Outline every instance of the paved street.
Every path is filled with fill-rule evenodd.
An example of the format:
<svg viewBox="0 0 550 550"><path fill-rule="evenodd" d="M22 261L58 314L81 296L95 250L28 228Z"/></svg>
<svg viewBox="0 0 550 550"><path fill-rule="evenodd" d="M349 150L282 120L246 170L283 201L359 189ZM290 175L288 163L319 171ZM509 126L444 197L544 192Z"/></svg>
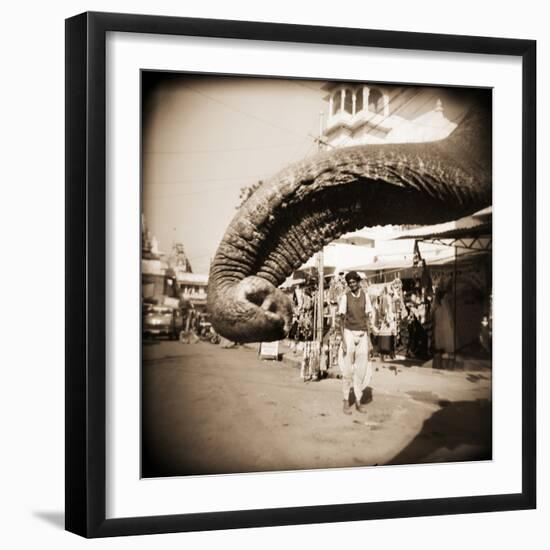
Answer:
<svg viewBox="0 0 550 550"><path fill-rule="evenodd" d="M182 344L178 342L155 341L144 343L143 382L143 474L147 477L154 476L304 469L491 459L491 371L485 362L469 363L464 370L444 371L397 361L390 363L375 362L372 384L374 391L365 416L355 411L348 417L342 413L341 381L335 377L316 382L303 383L296 360L264 361L259 359L256 345L226 349L208 343Z"/></svg>

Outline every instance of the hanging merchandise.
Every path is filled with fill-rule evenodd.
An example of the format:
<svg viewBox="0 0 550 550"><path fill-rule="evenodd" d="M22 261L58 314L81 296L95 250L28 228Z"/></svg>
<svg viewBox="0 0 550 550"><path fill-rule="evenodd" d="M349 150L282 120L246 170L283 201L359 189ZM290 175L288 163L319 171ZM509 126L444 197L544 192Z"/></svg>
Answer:
<svg viewBox="0 0 550 550"><path fill-rule="evenodd" d="M403 315L404 306L402 285L402 281L398 278L394 278L391 282L368 285L368 292L373 308L372 324L376 331L384 330L396 334L399 330L399 324Z"/></svg>
<svg viewBox="0 0 550 550"><path fill-rule="evenodd" d="M332 319L332 324L334 324L338 304L342 295L347 291L347 287L343 273L344 272L340 272L337 276L333 277L329 284L328 291L328 302L330 306L331 317Z"/></svg>
<svg viewBox="0 0 550 550"><path fill-rule="evenodd" d="M311 341L314 335L314 292L310 286L300 289L299 288L294 291L293 310L293 319L291 331L289 336L293 339L300 342Z"/></svg>
<svg viewBox="0 0 550 550"><path fill-rule="evenodd" d="M432 318L433 318L433 347L436 351L450 354L454 353L455 349L454 320L452 300L449 292L444 293L438 293L434 306Z"/></svg>
<svg viewBox="0 0 550 550"><path fill-rule="evenodd" d="M313 341L306 341L304 344L303 353L300 371L300 376L304 382L319 380L319 354L320 356L319 342Z"/></svg>
<svg viewBox="0 0 550 550"><path fill-rule="evenodd" d="M341 344L341 335L339 330L335 326L331 328L328 334L328 339L329 357L328 368L338 368L338 356Z"/></svg>
<svg viewBox="0 0 550 550"><path fill-rule="evenodd" d="M431 296L433 293L433 285L429 267L427 266L426 262L423 258L422 261L421 285L422 290L427 296Z"/></svg>
<svg viewBox="0 0 550 550"><path fill-rule="evenodd" d="M315 339L315 330L319 309L319 292L316 288L315 281L311 278L306 283L304 287L295 289L293 300L293 320L289 336L294 342L294 350L301 346L302 352L302 358L300 372L300 377L305 381L319 380L321 367L320 342ZM327 362L323 362L325 367Z"/></svg>
<svg viewBox="0 0 550 550"><path fill-rule="evenodd" d="M401 331L402 319L407 316L403 298L403 284L399 277L395 277L393 280L383 283L369 285L368 292L373 307L373 311L371 319L372 327L371 337L374 355L387 356L394 359L396 350L401 342Z"/></svg>
<svg viewBox="0 0 550 550"><path fill-rule="evenodd" d="M415 241L413 253L413 266L416 267L420 264L422 260L422 256L421 256L418 243L420 242L416 239Z"/></svg>
<svg viewBox="0 0 550 550"><path fill-rule="evenodd" d="M313 290L310 295L306 290L304 303L308 309L303 311L306 313L303 326L302 324L303 334L308 337L304 342L303 352L300 375L304 382L321 380L322 371L326 371L327 365L323 357L323 353L322 342L315 337L315 327L317 326L319 307L319 300L322 299L318 290ZM307 314L312 310L312 315Z"/></svg>

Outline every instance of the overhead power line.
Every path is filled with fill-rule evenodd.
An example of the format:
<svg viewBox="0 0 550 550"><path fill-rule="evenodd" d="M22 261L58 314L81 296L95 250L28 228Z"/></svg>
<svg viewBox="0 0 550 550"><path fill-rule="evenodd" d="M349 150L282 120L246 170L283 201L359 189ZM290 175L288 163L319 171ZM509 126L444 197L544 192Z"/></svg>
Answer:
<svg viewBox="0 0 550 550"><path fill-rule="evenodd" d="M182 84L182 86L210 100L225 106L225 107L243 115L273 127L279 130L302 137L302 133L279 125L269 120L234 106L222 100L186 84ZM317 136L311 134L307 134L313 139L317 139Z"/></svg>
<svg viewBox="0 0 550 550"><path fill-rule="evenodd" d="M169 155L204 154L222 152L252 151L257 150L281 149L293 147L295 144L303 142L296 140L285 144L281 144L261 146L242 147L222 148L189 149L189 150L147 151L143 151L143 154L156 155Z"/></svg>
<svg viewBox="0 0 550 550"><path fill-rule="evenodd" d="M153 200L170 199L180 197L188 196L199 195L207 193L218 193L226 191L237 192L239 191L239 189L225 185L220 185L222 186L211 187L199 190L186 192L182 193L178 193L146 197L145 201Z"/></svg>
<svg viewBox="0 0 550 550"><path fill-rule="evenodd" d="M303 81L295 79L288 79L287 81L309 90L318 94L321 94L322 92L321 88L314 88L305 84Z"/></svg>
<svg viewBox="0 0 550 550"><path fill-rule="evenodd" d="M382 118L377 124L371 126L364 134L371 134L381 126L383 125L385 121L401 112L405 108L410 105L413 100L418 99L420 95L426 92L426 89L421 89L414 92L412 96L390 113ZM419 105L411 114L413 116L421 110L426 104L434 99L435 94L429 94L428 98ZM396 94L390 101L391 102L396 100L397 98L410 90L411 88L407 87ZM394 131L406 122L404 121L393 129ZM349 141L343 144L345 146L352 140Z"/></svg>
<svg viewBox="0 0 550 550"><path fill-rule="evenodd" d="M243 175L241 176L234 176L230 177L226 176L220 177L210 177L202 178L194 177L186 179L167 181L166 182L160 181L149 181L145 184L148 186L165 185L170 185L189 184L206 182L227 181L243 180L258 179L263 179L269 176L264 175Z"/></svg>
<svg viewBox="0 0 550 550"><path fill-rule="evenodd" d="M269 120L234 106L220 99L210 95L187 84L182 84L182 86L210 100L225 106L225 107L250 118L258 121L273 127L279 130L297 135L300 135L300 133L284 127L277 124Z"/></svg>

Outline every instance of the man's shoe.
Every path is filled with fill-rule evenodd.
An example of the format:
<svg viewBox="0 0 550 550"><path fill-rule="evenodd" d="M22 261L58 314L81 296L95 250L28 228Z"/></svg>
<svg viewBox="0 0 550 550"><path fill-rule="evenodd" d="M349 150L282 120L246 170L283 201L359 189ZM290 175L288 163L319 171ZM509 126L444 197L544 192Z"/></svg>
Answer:
<svg viewBox="0 0 550 550"><path fill-rule="evenodd" d="M356 401L355 405L356 409L359 413L365 414L367 412L366 408L362 405L361 404L360 402Z"/></svg>
<svg viewBox="0 0 550 550"><path fill-rule="evenodd" d="M347 415L351 415L352 413L350 405L348 400L344 400L343 403L343 413Z"/></svg>

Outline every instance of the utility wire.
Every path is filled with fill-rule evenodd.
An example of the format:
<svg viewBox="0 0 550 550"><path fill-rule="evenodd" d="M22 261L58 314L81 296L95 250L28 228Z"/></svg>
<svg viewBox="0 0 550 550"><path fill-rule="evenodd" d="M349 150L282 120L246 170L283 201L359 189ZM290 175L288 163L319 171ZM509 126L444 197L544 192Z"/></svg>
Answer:
<svg viewBox="0 0 550 550"><path fill-rule="evenodd" d="M220 104L229 109L273 127L280 130L298 135L300 133L278 125L268 120L231 105L219 99L193 87L187 84L182 84L183 87L210 100ZM292 144L286 145L281 144L276 146L231 148L209 149L203 149L184 151L144 151L143 154L154 155L179 155L221 152L270 149L292 147ZM195 178L187 180L178 180L171 182L159 182L151 185L168 184L192 183L196 181L210 181L236 179L241 179L242 178ZM314 144L319 138L308 131L306 139L312 139ZM242 179L260 177L264 176L245 176ZM314 91L313 89L296 82L299 85ZM304 142L301 142L298 149L299 150ZM331 146L327 142L326 145Z"/></svg>
<svg viewBox="0 0 550 550"><path fill-rule="evenodd" d="M244 175L240 176L234 176L230 177L226 176L222 177L215 177L201 178L195 177L186 179L169 181L163 182L164 181L156 182L148 182L146 186L169 185L179 185L208 182L225 181L232 181L239 180L252 179L256 178L261 179L267 177L266 175Z"/></svg>
<svg viewBox="0 0 550 550"><path fill-rule="evenodd" d="M148 201L151 200L155 200L170 199L180 197L198 195L208 193L216 192L217 193L230 191L235 192L240 190L226 185L220 185L222 186L212 187L205 189L200 190L181 193L170 194L148 197L144 200Z"/></svg>
<svg viewBox="0 0 550 550"><path fill-rule="evenodd" d="M414 94L408 100L403 103L396 109L392 113L387 116L370 130L366 132L367 134L379 127L382 124L389 118L399 113L406 107L414 100L420 97L420 96L429 90L421 89ZM413 117L427 104L435 98L436 94L432 93L429 93L428 98L424 101L411 113L411 117ZM404 121L393 129L395 130L399 127L406 122ZM397 94L393 99L397 98L400 94Z"/></svg>
<svg viewBox="0 0 550 550"><path fill-rule="evenodd" d="M242 180L244 184L246 180L262 180L270 176L262 175L246 175L246 176L203 178L193 178L182 180L176 180L168 182L164 182L148 183L146 186L187 184L222 181L231 181ZM163 199L201 194L226 189L237 191L233 186L223 185L215 185L200 190L174 194L152 197L149 199ZM370 133L382 124L385 120L401 111L422 93L426 90L418 91L389 115L385 117L375 126L369 129L366 133ZM334 146L314 136L314 139L307 151L304 158L309 157L315 144L320 142L322 144L334 148ZM420 110L427 102L433 99L434 95L432 93L429 98L418 107L413 113L414 114ZM309 132L306 137L300 144L297 151L298 152L311 135ZM392 102L408 90L408 88L397 93L392 99ZM187 86L190 89L202 95L207 95L202 93ZM206 96L218 102L217 99ZM294 154L289 161L294 160ZM249 148L242 148L243 151ZM243 110L242 114L247 114ZM241 148L235 148L236 150Z"/></svg>
<svg viewBox="0 0 550 550"><path fill-rule="evenodd" d="M396 109L383 118L379 123L370 127L364 134L370 134L382 125L383 125L385 121L401 112L406 107L411 104L411 102L427 91L425 88L417 91L407 100ZM434 100L435 94L431 93L427 99L423 102L412 112L411 116L413 116L417 113L428 103ZM389 102L394 101L402 94L410 90L410 88L407 88L397 93ZM393 129L395 131L405 123L404 121ZM346 146L353 139L350 139L342 146Z"/></svg>
<svg viewBox="0 0 550 550"><path fill-rule="evenodd" d="M309 90L318 94L321 94L322 92L321 88L317 88L317 89L307 85L303 82L301 80L293 79L288 79L288 82L290 82L296 85Z"/></svg>
<svg viewBox="0 0 550 550"><path fill-rule="evenodd" d="M400 106L397 110L386 116L377 124L368 129L365 133L369 134L376 129L381 125L389 118L395 114L403 108L406 104L410 103L415 96L421 92L416 92L409 100ZM390 102L395 101L397 98L410 90L410 88L406 87L393 96L390 100ZM323 140L320 140L320 144L334 148L336 147ZM338 147L345 147L354 140L351 138ZM368 104L365 106L363 106L364 110L366 106L367 113L368 111Z"/></svg>
<svg viewBox="0 0 550 550"><path fill-rule="evenodd" d="M273 127L279 130L297 135L301 134L296 131L286 128L254 114L243 110L237 107L231 105L215 97L214 97L186 84L182 84L182 86L192 91L226 107L227 108L239 113L250 118L258 121ZM312 135L311 137L316 138Z"/></svg>
<svg viewBox="0 0 550 550"><path fill-rule="evenodd" d="M370 127L365 133L370 134L377 129L386 121L391 117L396 115L401 111L423 92L423 90L419 90L414 93L410 98L403 103L395 110L384 117L382 119L379 123ZM402 95L410 90L410 88L406 88L398 92L391 100L390 98L390 103L395 100Z"/></svg>
<svg viewBox="0 0 550 550"><path fill-rule="evenodd" d="M206 154L220 152L252 151L257 150L282 149L293 147L295 143L302 143L302 141L296 140L298 141L289 142L285 144L281 144L261 146L244 147L224 148L199 149L164 151L143 151L143 154L156 155L168 155L172 154L176 155L199 154Z"/></svg>
<svg viewBox="0 0 550 550"><path fill-rule="evenodd" d="M229 177L193 178L178 180L167 182L149 182L146 186L169 185L179 185L208 182L227 181L233 181L242 180L243 184L247 180L260 180L267 179L268 175L263 175L258 174L254 175L249 175ZM366 133L368 134L384 123L390 116L393 116L401 111L422 94L426 90L421 90L414 93L412 96L389 115L385 117L375 126L369 129ZM221 189L229 186L212 186L199 191L189 192L181 194L167 195L158 198L166 198L171 197L184 196L209 192L211 190ZM309 157L315 144L320 141L324 145L334 148L334 146L324 141L316 138L311 144L303 158ZM431 94L426 100L413 111L413 115L425 106L429 101L433 100L435 94ZM300 150L304 143L308 141L310 133L306 137L300 144L296 152ZM393 101L409 89L397 93L392 100ZM295 154L292 154L288 162L293 162Z"/></svg>

